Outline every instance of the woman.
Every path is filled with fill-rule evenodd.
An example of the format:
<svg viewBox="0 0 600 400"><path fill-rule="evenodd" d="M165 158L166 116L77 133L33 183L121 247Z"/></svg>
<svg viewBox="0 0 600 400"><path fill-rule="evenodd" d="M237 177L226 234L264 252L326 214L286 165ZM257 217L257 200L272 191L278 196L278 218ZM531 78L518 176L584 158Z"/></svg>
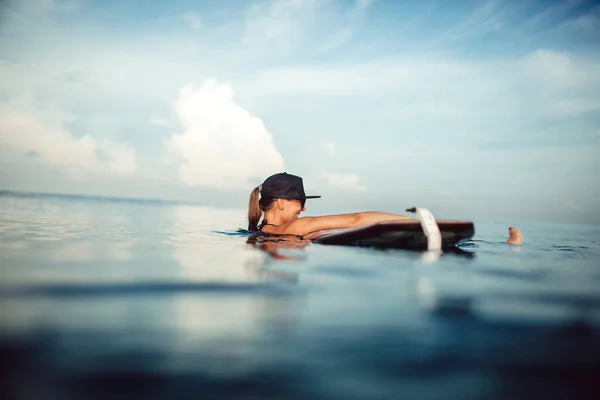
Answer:
<svg viewBox="0 0 600 400"><path fill-rule="evenodd" d="M318 198L322 196L305 196L302 178L285 172L273 175L266 179L263 184L255 188L250 195L248 215L248 230L274 234L296 235L301 237L313 232L330 229L359 227L380 222L403 221L414 220L407 216L378 212L365 212L314 217L299 217L300 212L305 211L305 200L312 198ZM262 216L262 224L258 224Z"/></svg>
<svg viewBox="0 0 600 400"><path fill-rule="evenodd" d="M508 244L522 244L522 240L523 240L520 230L518 228L511 226L510 225L508 229L509 233L509 236L506 242Z"/></svg>

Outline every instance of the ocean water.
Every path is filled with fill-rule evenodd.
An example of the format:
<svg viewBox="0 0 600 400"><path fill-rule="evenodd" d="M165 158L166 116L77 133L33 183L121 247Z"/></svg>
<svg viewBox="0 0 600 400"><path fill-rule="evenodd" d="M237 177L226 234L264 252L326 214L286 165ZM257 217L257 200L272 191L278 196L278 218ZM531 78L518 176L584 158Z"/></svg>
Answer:
<svg viewBox="0 0 600 400"><path fill-rule="evenodd" d="M442 399L551 398L600 398L600 229L592 226L525 222L517 225L525 237L523 246L505 245L508 222L475 220L476 236L457 253L445 253L436 260L416 251L327 246L294 242L248 242L243 210L228 210L157 202L6 193L0 195L0 398L21 399L81 399L314 398L337 399L390 398Z"/></svg>

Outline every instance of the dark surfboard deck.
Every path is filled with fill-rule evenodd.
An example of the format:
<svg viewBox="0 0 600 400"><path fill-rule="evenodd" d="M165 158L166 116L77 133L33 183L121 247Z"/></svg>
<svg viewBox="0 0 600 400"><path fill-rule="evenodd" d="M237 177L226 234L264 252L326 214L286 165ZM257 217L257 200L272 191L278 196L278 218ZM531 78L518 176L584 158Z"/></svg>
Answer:
<svg viewBox="0 0 600 400"><path fill-rule="evenodd" d="M303 237L317 243L331 245L366 246L370 247L387 248L427 249L427 239L418 220L407 222L380 223L358 228L331 230L316 232ZM441 221L436 221L442 237L442 248L454 247L461 242L473 238L475 231L473 222L464 221Z"/></svg>

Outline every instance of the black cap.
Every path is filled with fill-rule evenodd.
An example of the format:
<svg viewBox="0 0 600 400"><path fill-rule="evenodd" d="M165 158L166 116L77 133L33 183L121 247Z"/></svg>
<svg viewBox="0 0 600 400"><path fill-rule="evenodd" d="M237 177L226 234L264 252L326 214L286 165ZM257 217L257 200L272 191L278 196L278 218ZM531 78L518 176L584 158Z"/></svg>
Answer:
<svg viewBox="0 0 600 400"><path fill-rule="evenodd" d="M266 179L262 185L261 194L263 198L278 198L292 200L302 200L314 198L319 198L322 196L306 196L303 185L303 181L301 177L283 172L271 176Z"/></svg>

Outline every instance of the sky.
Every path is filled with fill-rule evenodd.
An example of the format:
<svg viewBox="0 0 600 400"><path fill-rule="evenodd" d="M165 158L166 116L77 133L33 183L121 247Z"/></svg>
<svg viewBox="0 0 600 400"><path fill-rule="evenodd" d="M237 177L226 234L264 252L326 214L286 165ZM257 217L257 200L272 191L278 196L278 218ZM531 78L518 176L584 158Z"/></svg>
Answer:
<svg viewBox="0 0 600 400"><path fill-rule="evenodd" d="M251 190L271 174L283 171L303 176L307 193L324 196L308 203L308 214L373 210L403 213L407 207L427 207L439 218L569 221L598 224L600 215L600 4L593 1L506 0L470 1L303 0L144 1L124 0L5 0L0 2L0 189L102 196L165 199L244 209Z"/></svg>

